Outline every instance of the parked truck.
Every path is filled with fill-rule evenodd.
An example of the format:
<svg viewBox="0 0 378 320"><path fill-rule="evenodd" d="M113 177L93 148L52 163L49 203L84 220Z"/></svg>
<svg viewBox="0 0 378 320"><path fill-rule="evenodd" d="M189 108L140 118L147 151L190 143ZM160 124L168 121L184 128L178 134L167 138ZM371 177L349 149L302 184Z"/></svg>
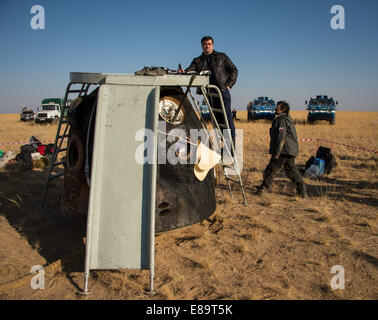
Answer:
<svg viewBox="0 0 378 320"><path fill-rule="evenodd" d="M25 106L24 105L20 114L20 119L21 121L25 121L34 120L35 114L32 108L29 108Z"/></svg>
<svg viewBox="0 0 378 320"><path fill-rule="evenodd" d="M305 101L306 106L306 110L308 110L307 123L312 124L318 120L324 120L329 121L331 125L335 125L335 117L336 105L338 105L338 101L335 101L332 97L328 99L328 96L324 95L317 95L316 97L310 98L309 102Z"/></svg>
<svg viewBox="0 0 378 320"><path fill-rule="evenodd" d="M63 99L61 98L47 98L42 100L41 106L35 116L35 122L38 123L49 122L47 123L56 122L61 117L61 113L63 108ZM71 102L67 102L68 104Z"/></svg>
<svg viewBox="0 0 378 320"><path fill-rule="evenodd" d="M253 100L253 102L251 101L247 106L247 117L248 121L254 120L261 119L273 120L275 117L275 112L276 104L274 100L267 97L257 97L259 98Z"/></svg>

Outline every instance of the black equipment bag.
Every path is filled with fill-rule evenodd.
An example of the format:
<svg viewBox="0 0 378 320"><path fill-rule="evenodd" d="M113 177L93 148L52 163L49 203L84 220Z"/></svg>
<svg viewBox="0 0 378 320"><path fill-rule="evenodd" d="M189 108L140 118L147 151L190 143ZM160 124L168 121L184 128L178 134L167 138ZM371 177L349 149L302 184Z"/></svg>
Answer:
<svg viewBox="0 0 378 320"><path fill-rule="evenodd" d="M317 151L316 158L319 158L324 160L325 162L324 173L326 174L330 174L333 169L337 167L337 163L335 158L331 151L331 149L326 147L320 146L319 147Z"/></svg>
<svg viewBox="0 0 378 320"><path fill-rule="evenodd" d="M33 164L30 150L27 149L29 148L23 148L20 153L16 155L15 160L16 160L18 165L18 169L22 171L29 170L33 168Z"/></svg>

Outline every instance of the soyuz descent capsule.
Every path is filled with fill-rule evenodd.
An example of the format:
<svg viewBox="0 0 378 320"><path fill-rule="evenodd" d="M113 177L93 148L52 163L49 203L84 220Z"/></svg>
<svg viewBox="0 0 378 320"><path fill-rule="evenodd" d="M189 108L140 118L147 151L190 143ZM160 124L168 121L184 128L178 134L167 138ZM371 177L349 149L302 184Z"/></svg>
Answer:
<svg viewBox="0 0 378 320"><path fill-rule="evenodd" d="M198 180L194 173L194 165L189 162L185 164L172 164L168 162L163 164L158 163L157 170L156 206L155 217L155 232L162 232L188 226L201 221L211 215L216 209L214 169L210 170L203 181ZM88 95L78 98L72 102L68 114L70 128L67 147L64 178L64 187L61 200L61 210L64 215L73 220L85 225L88 211L89 189L89 184L91 173L95 118L98 87ZM176 128L185 132L189 138L191 129L202 129L202 126L189 100L185 96L179 113L174 115L184 96L184 92L181 87L160 87L159 121L165 121L167 133ZM158 144L165 143L165 150L169 149L176 141L171 142L159 133ZM187 157L197 152L197 145L187 143ZM130 114L129 122L134 115Z"/></svg>

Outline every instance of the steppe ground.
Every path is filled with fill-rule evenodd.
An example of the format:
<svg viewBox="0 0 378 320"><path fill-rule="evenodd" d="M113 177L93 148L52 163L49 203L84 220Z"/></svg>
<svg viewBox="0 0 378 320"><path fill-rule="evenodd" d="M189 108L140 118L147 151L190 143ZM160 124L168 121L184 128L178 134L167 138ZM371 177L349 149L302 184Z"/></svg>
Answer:
<svg viewBox="0 0 378 320"><path fill-rule="evenodd" d="M48 171L40 169L15 173L0 171L0 299L378 299L377 154L332 143L301 142L297 165L302 168L309 157L315 155L318 145L331 147L339 165L330 175L313 179L305 178L309 195L307 199L296 198L294 187L281 171L277 176L273 193L257 196L253 189L261 183L263 171L269 160L268 149L269 121L247 122L245 112L238 112L236 127L243 130L244 155L242 178L246 186L248 205L244 206L239 188L235 186L232 200L223 179L216 189L217 209L209 219L189 227L156 236L155 268L155 297L144 294L149 285L148 270L91 271L90 288L92 295L84 297L75 294L83 287L84 247L80 229L61 218L59 211L59 196L64 180L52 181L48 199L48 209L41 209L41 201ZM355 112L337 111L335 127L323 122L307 125L305 112L293 111L292 116L295 121L299 138L319 138L373 149L377 148L378 112ZM47 142L55 138L56 125L38 125L20 122L18 115L0 114L0 142L26 142L32 134ZM45 265L46 277L44 290L31 290L29 272L33 265ZM331 268L336 265L343 266L345 273L345 289L331 289L332 277ZM19 152L20 145L0 144L0 150Z"/></svg>

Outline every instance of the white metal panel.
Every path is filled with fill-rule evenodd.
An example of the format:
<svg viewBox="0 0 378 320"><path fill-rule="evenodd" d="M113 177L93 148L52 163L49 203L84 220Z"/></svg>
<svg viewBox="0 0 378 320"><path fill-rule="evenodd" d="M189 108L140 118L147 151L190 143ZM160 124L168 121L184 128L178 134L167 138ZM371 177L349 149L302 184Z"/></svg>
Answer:
<svg viewBox="0 0 378 320"><path fill-rule="evenodd" d="M93 269L117 269L121 268L138 269L149 269L153 259L153 249L156 176L156 158L153 165L149 164L142 165L137 163L135 159L135 151L143 142L135 141L135 135L138 130L148 128L156 130L157 126L157 108L159 96L159 87L153 86L113 85L104 84L99 88L97 108L89 206L87 234L86 270ZM156 156L157 145L155 136L152 147Z"/></svg>
<svg viewBox="0 0 378 320"><path fill-rule="evenodd" d="M89 73L71 72L70 75L70 81L80 83L99 83L114 84L152 86L158 85L161 86L186 86L190 83L191 75L186 75L182 74L174 75L148 76L137 76L128 74L96 73ZM202 76L196 75L191 87L201 86L209 85L209 76Z"/></svg>

